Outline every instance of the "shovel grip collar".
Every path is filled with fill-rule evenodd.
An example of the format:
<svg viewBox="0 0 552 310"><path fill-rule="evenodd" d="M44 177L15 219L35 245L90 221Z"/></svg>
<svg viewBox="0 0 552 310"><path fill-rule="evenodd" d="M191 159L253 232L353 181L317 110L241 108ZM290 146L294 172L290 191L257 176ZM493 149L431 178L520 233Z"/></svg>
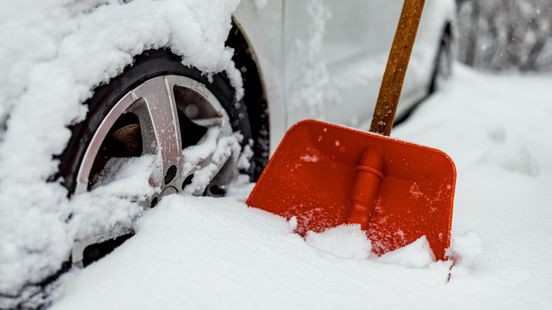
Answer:
<svg viewBox="0 0 552 310"><path fill-rule="evenodd" d="M384 166L383 155L375 149L366 148L361 155L360 162L356 168L356 172L351 200L352 204L349 211L348 220L349 224L358 224L363 230L367 230L372 212L378 198L379 188L385 177L383 171Z"/></svg>
<svg viewBox="0 0 552 310"><path fill-rule="evenodd" d="M401 94L402 88L407 70L424 6L425 0L405 0L387 64L371 124L370 131L374 133L390 136Z"/></svg>
<svg viewBox="0 0 552 310"><path fill-rule="evenodd" d="M361 166L357 166L357 170L360 171L370 173L376 175L378 178L383 179L384 177L383 173L379 170L365 165L359 165Z"/></svg>

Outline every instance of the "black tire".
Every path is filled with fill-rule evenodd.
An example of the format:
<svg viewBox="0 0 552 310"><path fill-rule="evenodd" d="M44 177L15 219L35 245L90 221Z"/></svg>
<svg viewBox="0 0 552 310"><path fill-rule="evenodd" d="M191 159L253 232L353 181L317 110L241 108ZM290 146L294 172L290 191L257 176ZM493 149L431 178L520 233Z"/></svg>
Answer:
<svg viewBox="0 0 552 310"><path fill-rule="evenodd" d="M453 44L454 40L452 33L452 29L449 23L444 31L441 38L435 60L432 74L427 95L416 103L395 120L394 126L400 125L410 118L410 117L425 100L437 91L438 91L443 82L452 76L452 67L454 60Z"/></svg>
<svg viewBox="0 0 552 310"><path fill-rule="evenodd" d="M453 38L450 26L447 26L442 36L436 58L435 59L435 63L430 85L429 91L430 95L439 90L443 82L447 80L452 76L453 64L454 60L453 45Z"/></svg>
<svg viewBox="0 0 552 310"><path fill-rule="evenodd" d="M59 172L63 183L68 189L70 194L74 192L76 183L76 177L87 147L100 124L120 98L145 81L155 77L166 75L181 75L197 81L205 85L215 96L226 111L231 121L231 126L234 132L240 132L244 138L242 143L248 143L252 136L252 132L245 103L235 104L235 92L228 79L224 73L215 74L211 79L195 68L182 65L180 57L165 49L145 51L135 58L133 64L127 67L122 74L114 78L110 82L95 89L93 97L85 102L89 110L85 120L71 128L72 136L66 148L60 157L60 167ZM251 177L253 172L249 172Z"/></svg>

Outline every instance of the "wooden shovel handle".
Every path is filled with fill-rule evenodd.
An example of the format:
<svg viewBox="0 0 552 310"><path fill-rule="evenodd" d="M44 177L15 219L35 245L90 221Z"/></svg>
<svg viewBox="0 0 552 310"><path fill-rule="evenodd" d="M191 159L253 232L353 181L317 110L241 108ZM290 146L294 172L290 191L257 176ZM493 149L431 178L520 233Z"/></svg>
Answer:
<svg viewBox="0 0 552 310"><path fill-rule="evenodd" d="M425 0L405 0L397 29L392 46L373 116L370 131L376 133L389 136L392 129L405 77L423 10Z"/></svg>

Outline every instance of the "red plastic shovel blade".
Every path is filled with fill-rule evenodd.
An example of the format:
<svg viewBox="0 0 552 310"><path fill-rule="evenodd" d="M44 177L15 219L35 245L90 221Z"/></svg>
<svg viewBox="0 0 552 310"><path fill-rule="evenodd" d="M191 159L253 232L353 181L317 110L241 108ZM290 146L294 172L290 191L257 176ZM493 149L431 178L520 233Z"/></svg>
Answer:
<svg viewBox="0 0 552 310"><path fill-rule="evenodd" d="M436 258L442 260L449 245L456 174L454 163L445 153L437 150L335 125L310 120L298 123L288 131L259 180L248 199L246 204L289 218L296 217L298 222L297 233L304 234L308 231L320 232L345 223L360 224L372 242L375 253L383 254L414 242L422 236L426 236Z"/></svg>

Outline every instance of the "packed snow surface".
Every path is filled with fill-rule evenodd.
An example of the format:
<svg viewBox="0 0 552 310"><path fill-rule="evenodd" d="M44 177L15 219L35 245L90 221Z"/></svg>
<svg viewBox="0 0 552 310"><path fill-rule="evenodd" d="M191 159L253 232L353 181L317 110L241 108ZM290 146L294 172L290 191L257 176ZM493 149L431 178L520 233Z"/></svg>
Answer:
<svg viewBox="0 0 552 310"><path fill-rule="evenodd" d="M342 226L320 234L309 233L305 240L293 232L297 222L247 207L243 202L251 186L236 186L231 197L221 199L169 196L139 220L136 235L111 254L83 270L75 270L67 275L53 309L310 309L402 309L551 309L552 259L552 209L549 204L552 199L552 148L548 142L552 134L549 122L552 112L549 91L552 77L488 76L457 67L455 78L439 93L422 106L408 122L394 132L397 137L441 149L449 153L456 162L459 174L453 225L453 242L449 254L455 262L433 262L424 237L409 246L379 258L369 254L371 245L355 226Z"/></svg>

